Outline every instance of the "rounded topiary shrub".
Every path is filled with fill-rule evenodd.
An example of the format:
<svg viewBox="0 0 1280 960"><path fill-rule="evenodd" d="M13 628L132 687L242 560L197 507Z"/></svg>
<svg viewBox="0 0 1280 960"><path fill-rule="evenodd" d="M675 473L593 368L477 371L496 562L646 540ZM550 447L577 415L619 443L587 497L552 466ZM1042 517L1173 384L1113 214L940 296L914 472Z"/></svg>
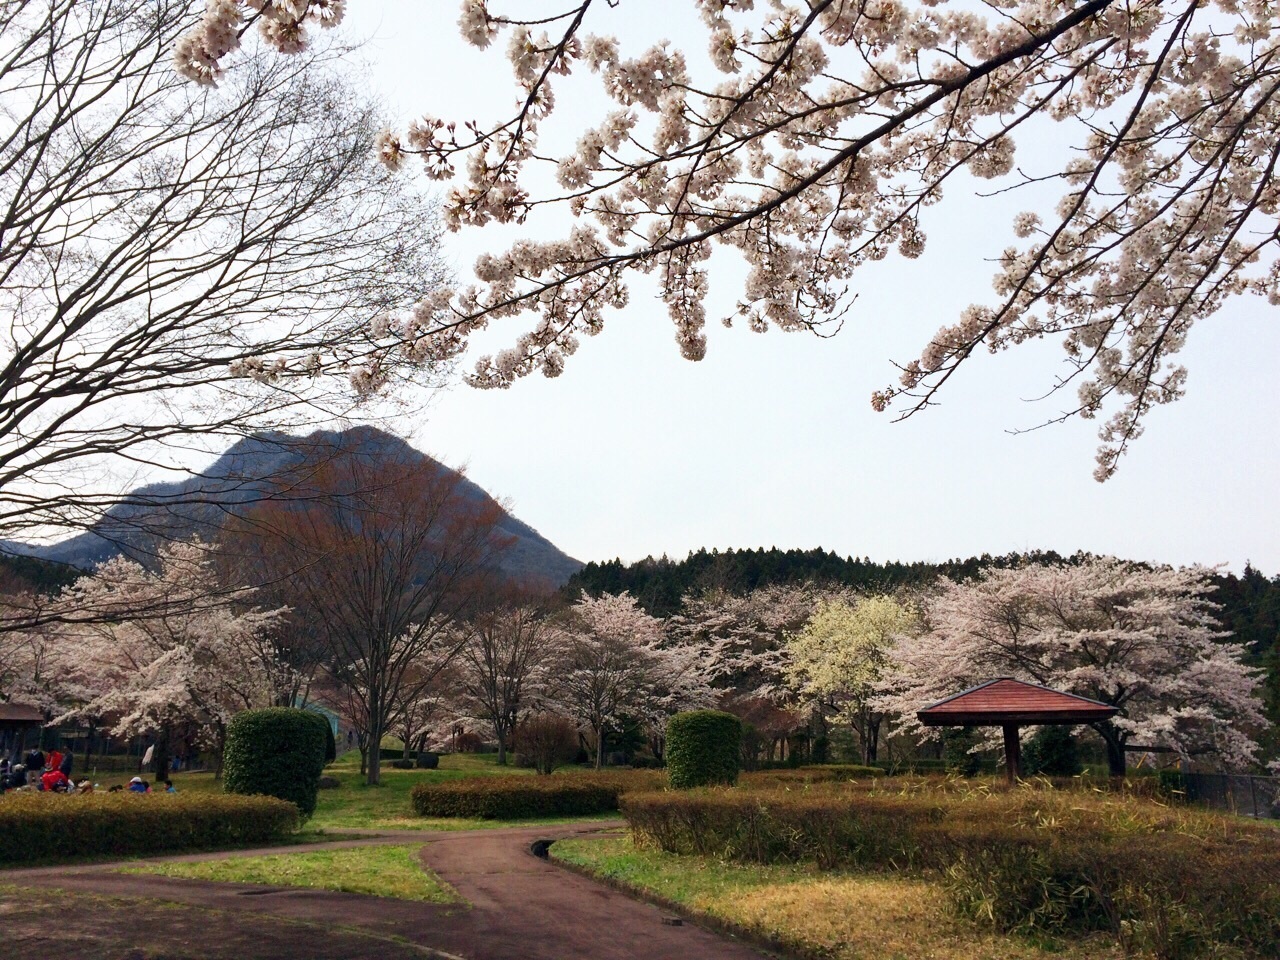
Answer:
<svg viewBox="0 0 1280 960"><path fill-rule="evenodd" d="M702 710L676 714L668 721L665 758L671 786L680 789L709 785L735 783L739 772L741 743L741 723L737 717L720 711Z"/></svg>
<svg viewBox="0 0 1280 960"><path fill-rule="evenodd" d="M416 758L416 766L420 769L437 769L439 765L439 758L438 754L428 751L419 751Z"/></svg>
<svg viewBox="0 0 1280 960"><path fill-rule="evenodd" d="M337 756L337 746L332 724L328 719L319 714L315 714L323 723L325 739L325 748L324 759L326 764L336 761Z"/></svg>
<svg viewBox="0 0 1280 960"><path fill-rule="evenodd" d="M224 788L227 793L269 795L295 803L303 817L309 817L315 810L319 782L325 763L325 734L320 722L325 719L310 711L291 708L271 708L241 712L234 716L228 725L224 758Z"/></svg>

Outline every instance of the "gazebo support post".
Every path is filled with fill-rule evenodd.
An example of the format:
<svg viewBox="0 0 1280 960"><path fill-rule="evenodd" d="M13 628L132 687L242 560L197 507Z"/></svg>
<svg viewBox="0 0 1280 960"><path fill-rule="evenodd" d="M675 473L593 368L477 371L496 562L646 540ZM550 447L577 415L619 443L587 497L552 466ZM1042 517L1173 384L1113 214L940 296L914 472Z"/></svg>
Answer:
<svg viewBox="0 0 1280 960"><path fill-rule="evenodd" d="M1006 724L1003 727L1007 782L1012 785L1016 783L1020 774L1020 753L1019 730L1017 725Z"/></svg>

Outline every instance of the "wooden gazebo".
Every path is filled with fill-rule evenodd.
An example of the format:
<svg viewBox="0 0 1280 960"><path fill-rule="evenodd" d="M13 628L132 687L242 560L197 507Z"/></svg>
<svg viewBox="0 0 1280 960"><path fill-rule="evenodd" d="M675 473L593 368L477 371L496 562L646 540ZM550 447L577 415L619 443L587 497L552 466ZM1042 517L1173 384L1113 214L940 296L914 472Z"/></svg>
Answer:
<svg viewBox="0 0 1280 960"><path fill-rule="evenodd" d="M1010 783L1016 782L1020 771L1019 727L1059 724L1073 725L1097 722L1111 718L1118 712L1118 708L1097 701L1011 678L1006 677L984 682L917 711L918 720L925 726L998 726L1003 727L1007 777Z"/></svg>
<svg viewBox="0 0 1280 960"><path fill-rule="evenodd" d="M34 706L10 702L0 702L0 757L18 752L25 747L25 734L28 729L40 727L46 721L43 712Z"/></svg>

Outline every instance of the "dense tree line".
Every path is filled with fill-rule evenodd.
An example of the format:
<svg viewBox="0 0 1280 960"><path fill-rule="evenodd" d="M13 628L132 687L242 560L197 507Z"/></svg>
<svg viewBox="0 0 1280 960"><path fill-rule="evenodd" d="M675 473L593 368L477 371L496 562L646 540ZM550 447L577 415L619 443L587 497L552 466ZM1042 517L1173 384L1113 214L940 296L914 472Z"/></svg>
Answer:
<svg viewBox="0 0 1280 960"><path fill-rule="evenodd" d="M1007 569L1030 563L1079 563L1089 558L1084 552L1065 557L1051 550L929 562L877 562L865 557L843 556L821 548L781 550L775 547L737 550L698 549L682 560L649 557L628 565L618 559L588 563L562 588L566 596L630 592L651 615L667 618L680 611L682 596L719 589L739 596L765 586L813 582L839 585L870 593L889 592L899 587L926 584L941 576L968 582L987 569ZM1266 704L1271 721L1280 723L1280 575L1269 577L1248 563L1242 573L1216 572L1208 578L1215 588L1211 599L1221 607L1218 617L1225 629L1249 651L1251 661L1266 668Z"/></svg>

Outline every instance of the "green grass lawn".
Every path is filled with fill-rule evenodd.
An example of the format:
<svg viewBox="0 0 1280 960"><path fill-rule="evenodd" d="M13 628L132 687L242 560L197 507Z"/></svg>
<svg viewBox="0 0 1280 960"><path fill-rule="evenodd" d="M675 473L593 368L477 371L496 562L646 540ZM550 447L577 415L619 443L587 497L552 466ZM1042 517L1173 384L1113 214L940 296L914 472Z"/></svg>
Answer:
<svg viewBox="0 0 1280 960"><path fill-rule="evenodd" d="M350 829L442 830L487 829L519 825L530 826L587 820L616 819L616 813L593 816L512 821L448 818L422 818L413 813L410 796L413 786L419 783L436 783L468 777L487 776L534 775L530 769L497 765L495 754L458 754L441 756L437 770L399 770L384 762L381 769L381 785L374 787L367 786L359 772L358 753L349 752L326 768L325 774L339 780L340 787L319 792L316 812L299 833L298 839L307 842L330 839ZM222 786L211 773L175 773L171 778L178 792L221 792ZM103 790L113 784L127 784L131 773L104 775L98 782Z"/></svg>
<svg viewBox="0 0 1280 960"><path fill-rule="evenodd" d="M123 868L119 872L130 874L156 874L169 877L212 881L300 887L435 903L457 903L460 899L454 890L421 864L418 845L401 846L366 846L341 849L247 857L235 857L199 862L159 862Z"/></svg>
<svg viewBox="0 0 1280 960"><path fill-rule="evenodd" d="M834 960L1118 960L1123 954L1111 939L1100 937L1081 942L1040 944L987 932L947 913L942 888L927 879L899 875L826 872L803 866L736 865L699 857L673 855L634 847L629 839L568 839L553 844L550 856L622 885L776 942L801 956Z"/></svg>

